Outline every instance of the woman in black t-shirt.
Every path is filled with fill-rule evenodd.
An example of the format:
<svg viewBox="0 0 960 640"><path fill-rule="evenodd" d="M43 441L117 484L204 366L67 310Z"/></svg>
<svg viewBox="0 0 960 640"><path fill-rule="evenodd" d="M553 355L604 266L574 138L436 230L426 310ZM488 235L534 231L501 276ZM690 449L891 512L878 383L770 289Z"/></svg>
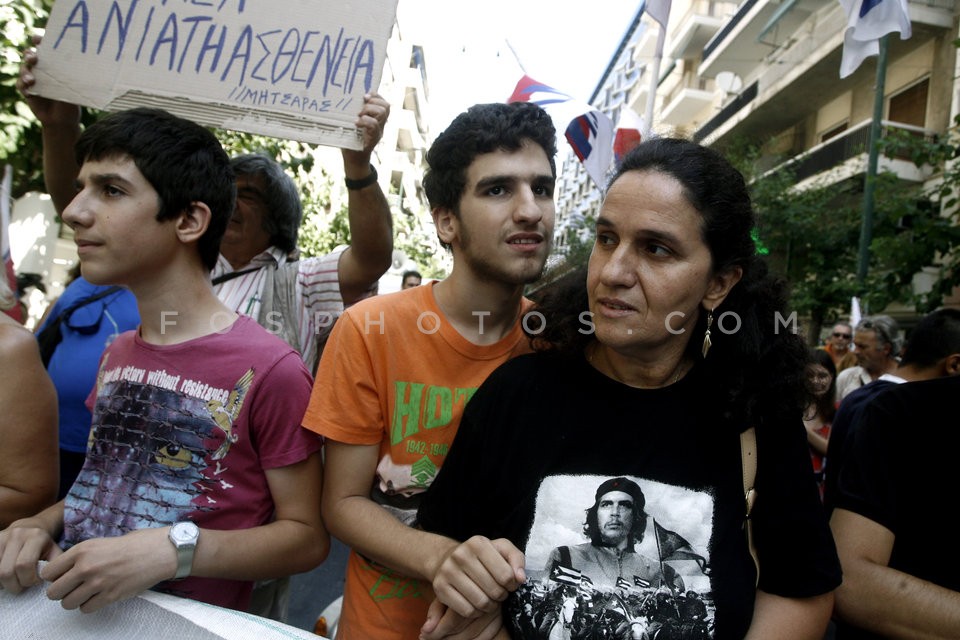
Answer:
<svg viewBox="0 0 960 640"><path fill-rule="evenodd" d="M826 629L841 572L810 468L802 412L811 399L804 380L809 355L803 339L790 330L785 282L769 275L751 237L756 221L743 177L717 152L685 140L661 138L642 143L626 156L609 183L596 225L596 240L586 272L568 289L551 291L539 301L540 322L527 318L537 353L513 359L496 370L471 399L445 465L420 505L421 527L467 542L478 553L448 555L434 584L441 603L453 598L454 575L476 575L477 557L492 575L509 575L505 542L524 552L526 581L508 596L502 608L503 638L747 638L820 639ZM746 540L739 434L752 425L757 431L757 498L752 517L760 570L758 578ZM603 509L610 536L590 536L589 508ZM642 517L646 527L623 545L622 528ZM557 549L580 549L579 560L566 567ZM593 492L613 482L632 488L602 496ZM654 566L636 570L638 557L651 558ZM598 567L582 566L591 556Z"/></svg>

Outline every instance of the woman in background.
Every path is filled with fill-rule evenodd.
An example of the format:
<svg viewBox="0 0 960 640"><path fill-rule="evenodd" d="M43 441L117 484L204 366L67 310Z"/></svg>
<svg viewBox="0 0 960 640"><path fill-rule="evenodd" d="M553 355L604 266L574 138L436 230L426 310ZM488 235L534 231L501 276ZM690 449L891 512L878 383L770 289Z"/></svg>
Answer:
<svg viewBox="0 0 960 640"><path fill-rule="evenodd" d="M814 398L807 408L803 416L814 474L822 497L823 493L824 469L831 424L836 411L835 399L836 389L836 370L832 357L823 349L811 349L812 362L806 366L809 388Z"/></svg>

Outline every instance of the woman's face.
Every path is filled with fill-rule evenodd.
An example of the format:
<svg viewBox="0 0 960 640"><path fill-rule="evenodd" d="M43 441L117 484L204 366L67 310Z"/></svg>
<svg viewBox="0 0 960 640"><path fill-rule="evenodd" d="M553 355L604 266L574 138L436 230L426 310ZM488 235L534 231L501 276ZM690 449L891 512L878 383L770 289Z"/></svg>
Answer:
<svg viewBox="0 0 960 640"><path fill-rule="evenodd" d="M595 244L590 257L587 280L589 302L598 341L619 351L632 352L672 344L685 347L702 307L715 308L739 279L741 272L713 275L711 253L703 239L701 215L686 199L680 182L671 176L655 171L632 171L624 174L610 187L599 214Z"/></svg>
<svg viewBox="0 0 960 640"><path fill-rule="evenodd" d="M832 377L829 371L823 366L819 364L813 364L808 366L807 373L810 392L819 397L826 393L830 388L832 381Z"/></svg>

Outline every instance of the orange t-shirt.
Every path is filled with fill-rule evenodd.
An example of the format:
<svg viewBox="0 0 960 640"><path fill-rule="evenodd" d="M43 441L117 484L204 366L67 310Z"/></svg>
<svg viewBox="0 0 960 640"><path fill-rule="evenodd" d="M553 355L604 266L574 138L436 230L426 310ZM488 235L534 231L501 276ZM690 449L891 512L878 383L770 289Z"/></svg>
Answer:
<svg viewBox="0 0 960 640"><path fill-rule="evenodd" d="M361 445L380 444L380 458L371 498L408 524L413 523L420 495L429 487L441 467L458 428L465 405L485 378L504 361L531 350L518 321L507 337L491 345L477 346L460 335L436 305L432 284L365 300L350 307L335 325L323 352L303 426L338 442ZM397 639L417 638L433 596L430 584L401 575L352 551L349 558L337 638L342 640ZM524 299L522 313L528 311L533 303Z"/></svg>

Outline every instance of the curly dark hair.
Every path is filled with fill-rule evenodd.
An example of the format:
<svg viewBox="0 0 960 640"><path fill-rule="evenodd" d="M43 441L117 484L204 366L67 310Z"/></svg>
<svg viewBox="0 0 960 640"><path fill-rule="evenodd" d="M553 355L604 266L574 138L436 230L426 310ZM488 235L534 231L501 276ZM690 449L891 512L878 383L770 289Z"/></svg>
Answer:
<svg viewBox="0 0 960 640"><path fill-rule="evenodd" d="M555 157L557 153L555 128L549 115L536 104L524 102L477 104L457 116L432 144L426 156L428 167L423 178L423 187L431 208L446 207L459 216L459 202L466 184L467 170L477 156L499 150L516 151L528 140L542 147L550 163L552 176L556 178Z"/></svg>
<svg viewBox="0 0 960 640"><path fill-rule="evenodd" d="M628 171L655 171L671 176L681 184L687 201L702 215L702 237L711 252L713 273L740 266L744 274L714 313L714 340L708 359L701 358L699 340L689 340L686 356L705 368L725 420L740 429L786 413L799 416L812 398L806 384L806 366L810 359L805 339L789 330L789 289L785 279L771 275L765 261L758 256L752 233L756 222L749 191L742 174L717 151L680 138L655 138L640 144L627 154L607 185L607 189ZM542 292L537 307L547 320L531 337L535 349L580 354L595 337L584 329L583 314L589 310L586 283L586 265L566 276L558 286ZM716 319L730 311L739 318L739 330L728 335L717 330ZM692 335L702 335L706 327L706 314L701 314Z"/></svg>

